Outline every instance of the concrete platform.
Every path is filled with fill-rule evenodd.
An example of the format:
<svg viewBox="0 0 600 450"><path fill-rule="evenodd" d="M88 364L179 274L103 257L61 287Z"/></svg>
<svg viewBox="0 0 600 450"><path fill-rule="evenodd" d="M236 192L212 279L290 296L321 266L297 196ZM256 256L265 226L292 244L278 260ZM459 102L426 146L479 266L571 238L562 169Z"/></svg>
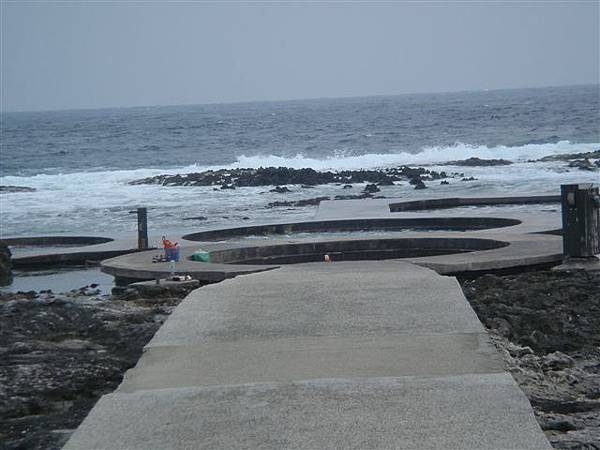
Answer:
<svg viewBox="0 0 600 450"><path fill-rule="evenodd" d="M418 239L423 242L428 239L445 239L449 244L451 240L479 239L509 243L507 247L474 251L449 255L409 255L408 260L433 269L442 274L453 274L461 272L510 269L523 266L557 264L562 260L562 248L560 235L542 234L561 227L559 211L530 214L519 212L504 213L500 210L483 216L477 215L477 210L460 208L440 211L419 211L424 207L441 208L458 204L479 204L483 202L505 204L514 200L510 197L486 198L461 198L420 200L416 202L401 202L397 199L322 201L313 221L298 221L298 229L328 229L327 223L331 222L331 232L340 226L344 229L359 229L371 226L382 226L387 230L369 239ZM17 252L13 258L15 268L69 264L84 264L88 261L104 260L102 270L116 277L123 283L169 277L172 267L167 263L152 263L152 257L161 251L138 252L134 247L136 240L135 232L102 237L79 237L66 234L49 238L53 241L59 240L88 239L89 245L64 248L46 248L21 254ZM241 261L237 264L199 263L187 260L189 256L200 247L212 251L221 252L225 249L249 253L251 247L282 246L296 247L310 243L339 241L340 245L360 239L352 236L341 238L320 237L292 238L275 235L267 240L256 239L239 242L239 231L231 232L226 229L206 228L201 234L220 236L232 235L223 243L190 241L183 238L194 234L177 232L169 233L169 237L181 244L182 260L176 267L176 274L188 274L204 283L216 282L240 275L278 268L280 263L263 260L260 264ZM239 229L260 230L257 234L274 230L279 233L294 229L294 224L245 225ZM476 227L485 227L486 221L501 228L479 229L459 231L460 227L473 223ZM515 201L555 201L554 197L514 197ZM433 223L434 230L414 229L429 223ZM160 236L150 235L150 243L160 242ZM322 259L323 255L318 252L312 260ZM407 211L391 213L391 207ZM444 231L435 231L435 227L450 227ZM45 242L49 237L38 237L39 242ZM390 225L389 221L399 221Z"/></svg>
<svg viewBox="0 0 600 450"><path fill-rule="evenodd" d="M104 260L101 265L102 271L125 281L142 280L152 280L168 278L172 271L170 262L162 262L152 263L153 255L161 254L162 250L151 250L149 251L138 252ZM270 270L279 266L273 265L239 265L206 263L194 261L188 258L198 249L198 245L184 247L180 249L181 260L175 264L174 274L189 275L193 278L202 282L217 282L237 276Z"/></svg>
<svg viewBox="0 0 600 450"><path fill-rule="evenodd" d="M451 274L489 270L500 270L537 265L558 264L562 261L562 241L560 236L548 234L529 234L516 232L509 227L504 229L467 232L394 232L365 237L274 239L255 241L216 243L201 243L181 248L181 262L176 263L175 272L179 274L188 274L202 282L215 282L241 275L271 270L287 263L322 260L326 253L339 253L338 258L344 259L344 255L353 259L386 259L393 261L397 253L405 253L403 259L435 270L441 274ZM101 265L103 271L119 278L133 280L149 280L168 277L172 271L169 263L152 263L152 257L158 251L151 251L125 255L103 261ZM232 258L240 262L232 264L195 262L189 259L192 253L200 247L211 253L211 259L219 261ZM491 243L498 242L498 247L487 250L477 250L478 246L470 243L478 240ZM397 241L398 252L394 252L394 247L386 248L377 242ZM433 256L417 256L427 252L429 247L433 247ZM438 239L439 251L446 254L436 254L436 245L431 243ZM243 263L246 258L254 263ZM354 250L352 242L357 242Z"/></svg>
<svg viewBox="0 0 600 450"><path fill-rule="evenodd" d="M273 253L282 253L285 246L293 250L289 255L297 255L300 245L339 242L340 247L357 240L412 239L416 248L430 239L442 239L447 241L484 240L507 243L506 247L464 252L457 243L458 252L453 254L405 255L402 258L444 274L498 270L508 270L527 266L559 264L562 260L562 236L547 233L561 228L560 212L556 211L530 213L522 212L504 213L500 210L480 217L474 209L457 209L440 211L411 211L431 204L437 208L456 203L465 204L497 203L503 205L511 201L511 197L483 198L472 197L457 199L436 199L402 203L392 199L322 201L313 221L297 222L299 230L328 230L327 222L331 222L331 230L369 227L369 220L375 226L408 228L395 231L389 229L374 236L360 237L328 237L323 234L318 237L290 238L280 235L294 228L294 224L245 225L238 229L207 229L195 236L206 236L209 240L230 238L225 242L194 242L180 238L183 262L177 265L177 273L188 274L204 282L216 282L239 275L277 268L281 259L270 261L272 255L258 256L263 259L262 264L251 258L247 264L242 256L235 264L201 263L185 260L199 247L214 253L213 261L221 261L217 255L226 251L241 254L264 253L265 247L281 247ZM119 278L141 280L164 278L170 274L169 264L151 264L151 253L138 253L110 259L102 262L102 270ZM247 230L249 234L268 232L278 233L265 240L259 239L240 241L240 230ZM413 224L428 223L432 219L439 220L431 225L435 227L449 226L449 230L412 230ZM538 197L515 197L515 202L545 202L557 200L551 196ZM469 222L478 222L473 230L452 231L453 227L468 226ZM294 256L286 262L303 262L311 258ZM498 228L476 229L485 226L485 219L491 224L498 222ZM321 260L324 252L315 250L312 261ZM390 205L411 210L402 212L391 212ZM377 255L365 255L365 259L378 259ZM385 258L395 258L390 251ZM390 220L399 220L395 226ZM184 235L190 239L194 234ZM360 258L359 254L350 259Z"/></svg>
<svg viewBox="0 0 600 450"><path fill-rule="evenodd" d="M98 236L86 236L67 234L49 236L9 237L2 236L2 239L10 246L12 254L11 258L13 266L18 269L43 266L70 265L74 264L83 265L90 261L97 261L139 251L133 244L134 239L119 239L114 237ZM22 248L28 249L24 252Z"/></svg>
<svg viewBox="0 0 600 450"><path fill-rule="evenodd" d="M326 449L340 448L473 449L550 449L549 445L535 420L530 405L510 375L504 371L502 362L454 278L440 276L428 269L404 262L375 261L359 262L297 264L233 279L198 289L186 297L147 346L137 366L128 372L119 389L101 399L66 445L65 449L102 449L279 448Z"/></svg>
<svg viewBox="0 0 600 450"><path fill-rule="evenodd" d="M562 237L543 234L515 235L503 237L504 241L509 242L508 246L498 249L461 254L434 256L419 258L410 258L406 260L422 266L430 268L441 274L454 274L476 272L511 270L533 266L555 265L560 263L563 257L562 250Z"/></svg>

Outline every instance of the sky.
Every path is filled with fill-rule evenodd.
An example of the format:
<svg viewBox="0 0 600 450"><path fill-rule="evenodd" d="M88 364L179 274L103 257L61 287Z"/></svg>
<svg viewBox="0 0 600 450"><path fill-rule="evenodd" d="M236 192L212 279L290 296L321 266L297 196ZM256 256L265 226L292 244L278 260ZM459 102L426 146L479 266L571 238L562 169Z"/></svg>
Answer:
<svg viewBox="0 0 600 450"><path fill-rule="evenodd" d="M599 83L600 60L599 1L492 2L488 1L287 2L113 1L1 1L1 106L3 111L64 109L212 103L475 90Z"/></svg>

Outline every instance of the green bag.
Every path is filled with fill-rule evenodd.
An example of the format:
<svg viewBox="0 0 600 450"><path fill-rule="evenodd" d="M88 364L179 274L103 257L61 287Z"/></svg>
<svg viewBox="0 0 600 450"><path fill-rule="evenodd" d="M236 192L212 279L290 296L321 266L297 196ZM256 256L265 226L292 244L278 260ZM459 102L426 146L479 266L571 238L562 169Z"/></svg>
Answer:
<svg viewBox="0 0 600 450"><path fill-rule="evenodd" d="M195 261L204 262L210 262L210 256L209 252L202 250L197 250L191 255L191 259Z"/></svg>

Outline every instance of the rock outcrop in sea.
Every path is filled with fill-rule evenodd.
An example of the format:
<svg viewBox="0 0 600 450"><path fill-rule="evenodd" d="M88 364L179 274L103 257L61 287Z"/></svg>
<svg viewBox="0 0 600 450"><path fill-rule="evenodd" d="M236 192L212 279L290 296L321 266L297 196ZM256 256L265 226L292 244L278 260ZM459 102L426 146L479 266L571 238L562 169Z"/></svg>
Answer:
<svg viewBox="0 0 600 450"><path fill-rule="evenodd" d="M14 193L31 192L35 192L36 190L37 189L25 186L4 185L0 185L0 193Z"/></svg>
<svg viewBox="0 0 600 450"><path fill-rule="evenodd" d="M597 150L589 152L575 153L560 154L550 155L546 156L534 161L535 162L565 161L569 161L579 159L600 159L600 150Z"/></svg>
<svg viewBox="0 0 600 450"><path fill-rule="evenodd" d="M422 181L427 181L443 179L449 176L446 172L439 172L422 168L416 168L405 166L400 167L374 170L317 171L310 168L297 169L286 167L270 167L254 169L249 168L210 170L202 172L174 175L166 174L130 181L130 185L158 184L164 186L220 186L224 188L254 187L261 186L278 186L281 188L276 192L282 192L282 186L293 185L311 186L329 184L342 184L365 183L380 185L391 185L397 182L418 179Z"/></svg>
<svg viewBox="0 0 600 450"><path fill-rule="evenodd" d="M497 166L501 166L510 165L514 163L508 160L502 159L481 159L477 157L472 157L464 160L448 161L442 165L463 166L476 167Z"/></svg>
<svg viewBox="0 0 600 450"><path fill-rule="evenodd" d="M545 162L564 161L568 163L566 167L587 171L595 171L600 170L600 150L594 150L596 151L589 152L566 154L550 155L531 162Z"/></svg>

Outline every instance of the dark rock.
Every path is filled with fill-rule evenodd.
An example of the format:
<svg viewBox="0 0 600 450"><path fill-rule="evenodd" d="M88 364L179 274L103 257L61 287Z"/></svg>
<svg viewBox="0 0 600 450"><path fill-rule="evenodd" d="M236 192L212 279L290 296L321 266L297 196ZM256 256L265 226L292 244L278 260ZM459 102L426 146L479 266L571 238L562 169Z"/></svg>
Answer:
<svg viewBox="0 0 600 450"><path fill-rule="evenodd" d="M204 216L196 216L192 217L185 217L181 219L186 221L190 220L194 220L203 221L208 220L208 218Z"/></svg>
<svg viewBox="0 0 600 450"><path fill-rule="evenodd" d="M310 168L296 169L284 167L272 167L253 169L241 169L209 171L195 173L171 175L162 175L131 181L130 185L155 184L166 186L197 186L250 187L276 185L300 185L304 188L321 184L336 184L369 183L383 185L390 185L397 181L406 180L417 176L425 176L433 180L447 177L437 172L421 168L413 168L406 166L376 170L347 170L336 172L327 171L320 172Z"/></svg>
<svg viewBox="0 0 600 450"><path fill-rule="evenodd" d="M343 186L343 189L352 189L353 187L352 185L348 184L347 184Z"/></svg>
<svg viewBox="0 0 600 450"><path fill-rule="evenodd" d="M572 422L565 420L548 420L540 423L541 428L545 431L551 430L560 432L565 433L569 431L577 430L577 428Z"/></svg>
<svg viewBox="0 0 600 450"><path fill-rule="evenodd" d="M535 347L547 347L549 342L548 336L543 332L539 330L534 330L529 336L529 337L524 339L524 343L530 344ZM518 318L514 317L513 321L518 320Z"/></svg>
<svg viewBox="0 0 600 450"><path fill-rule="evenodd" d="M423 168L412 168L407 166L403 166L398 168L389 170L389 173L396 176L400 176L404 178L409 180L416 177L420 177L426 174L432 174L434 179L438 175L440 175L435 172L429 171Z"/></svg>
<svg viewBox="0 0 600 450"><path fill-rule="evenodd" d="M414 185L414 189L419 190L428 188L420 177L416 177L410 180L410 185Z"/></svg>
<svg viewBox="0 0 600 450"><path fill-rule="evenodd" d="M492 318L501 318L509 322L511 326L510 340L520 345L529 346L537 353L547 354L557 351L566 353L587 347L600 345L600 273L586 272L552 272L551 271L501 277L486 275L464 285L463 290L476 312L485 322Z"/></svg>
<svg viewBox="0 0 600 450"><path fill-rule="evenodd" d="M380 192L380 190L378 186L374 184L367 184L362 192L371 194L373 193Z"/></svg>
<svg viewBox="0 0 600 450"><path fill-rule="evenodd" d="M275 188L270 190L269 192L276 193L287 193L292 191L285 186L276 186Z"/></svg>
<svg viewBox="0 0 600 450"><path fill-rule="evenodd" d="M11 294L11 298L16 299L25 299L32 300L37 298L39 294L35 291L30 291L24 292L22 291L18 291L18 292Z"/></svg>
<svg viewBox="0 0 600 450"><path fill-rule="evenodd" d="M415 185L419 184L423 182L420 175L416 175L409 180L409 184L414 185Z"/></svg>
<svg viewBox="0 0 600 450"><path fill-rule="evenodd" d="M546 156L535 161L536 162L562 161L569 161L577 159L600 159L600 149L595 151L570 154L566 154L550 155Z"/></svg>
<svg viewBox="0 0 600 450"><path fill-rule="evenodd" d="M136 300L141 298L138 291L134 289L131 289L126 286L114 286L111 291L112 295L120 300L125 301Z"/></svg>
<svg viewBox="0 0 600 450"><path fill-rule="evenodd" d="M271 208L276 207L299 207L314 206L318 206L321 201L331 199L327 196L323 196L321 197L292 201L279 201L273 202L268 204L267 207Z"/></svg>
<svg viewBox="0 0 600 450"><path fill-rule="evenodd" d="M449 185L450 183L446 180L442 180L440 183L440 185Z"/></svg>
<svg viewBox="0 0 600 450"><path fill-rule="evenodd" d="M97 284L94 289L90 286L85 286L69 291L64 294L66 297L70 297L74 298L96 296L101 294L101 290L97 289ZM48 291L48 294L52 295L52 291Z"/></svg>
<svg viewBox="0 0 600 450"><path fill-rule="evenodd" d="M232 184L223 184L220 189L223 190L235 190L235 186Z"/></svg>
<svg viewBox="0 0 600 450"><path fill-rule="evenodd" d="M5 242L0 240L0 286L4 286L8 285L12 283L12 271L11 252L8 246Z"/></svg>
<svg viewBox="0 0 600 450"><path fill-rule="evenodd" d="M473 166L471 167L480 166L495 166L510 165L514 163L508 160L500 159L481 159L476 157L472 157L464 160L453 161L449 161L443 165L464 166Z"/></svg>
<svg viewBox="0 0 600 450"><path fill-rule="evenodd" d="M492 329L501 336L506 337L506 338L510 337L512 331L510 323L505 319L498 317L494 317L492 318L488 318L484 321L487 327Z"/></svg>
<svg viewBox="0 0 600 450"><path fill-rule="evenodd" d="M597 170L598 167L594 164L588 159L583 159L581 160L575 160L571 161L568 165L568 167L573 168L577 168L580 170L593 171Z"/></svg>
<svg viewBox="0 0 600 450"><path fill-rule="evenodd" d="M513 358L521 358L526 356L527 355L531 355L533 354L533 350L529 347L524 347L508 342L505 348ZM509 334L505 335L508 336Z"/></svg>
<svg viewBox="0 0 600 450"><path fill-rule="evenodd" d="M543 366L547 370L557 371L574 366L574 362L573 358L559 351L557 351L544 356Z"/></svg>
<svg viewBox="0 0 600 450"><path fill-rule="evenodd" d="M180 282L161 280L159 284L153 281L134 283L127 286L127 290L135 290L140 298L145 298L149 299L171 297L183 298L193 290L199 288L201 283L197 280L182 281Z"/></svg>
<svg viewBox="0 0 600 450"><path fill-rule="evenodd" d="M0 193L12 193L31 192L35 192L36 190L37 189L29 187L23 186L16 186L4 185L0 185Z"/></svg>
<svg viewBox="0 0 600 450"><path fill-rule="evenodd" d="M372 198L372 194L367 193L363 193L361 194L341 195L336 195L333 200L348 200L363 199Z"/></svg>
<svg viewBox="0 0 600 450"><path fill-rule="evenodd" d="M600 402L593 400L576 400L564 398L541 398L534 395L530 399L532 406L533 406L549 413L562 414L566 415L570 414L590 412L600 410Z"/></svg>
<svg viewBox="0 0 600 450"><path fill-rule="evenodd" d="M500 276L485 275L473 280L463 280L462 285L466 297L482 322L488 327L494 343L500 351L507 367L533 406L536 417L554 448L567 449L595 449L600 441L600 396L599 382L600 356L600 273L580 271L569 272L538 271L521 274Z"/></svg>
<svg viewBox="0 0 600 450"><path fill-rule="evenodd" d="M471 177L464 177L466 178L462 178L461 181L467 181L465 182L473 181L477 181L477 178Z"/></svg>

